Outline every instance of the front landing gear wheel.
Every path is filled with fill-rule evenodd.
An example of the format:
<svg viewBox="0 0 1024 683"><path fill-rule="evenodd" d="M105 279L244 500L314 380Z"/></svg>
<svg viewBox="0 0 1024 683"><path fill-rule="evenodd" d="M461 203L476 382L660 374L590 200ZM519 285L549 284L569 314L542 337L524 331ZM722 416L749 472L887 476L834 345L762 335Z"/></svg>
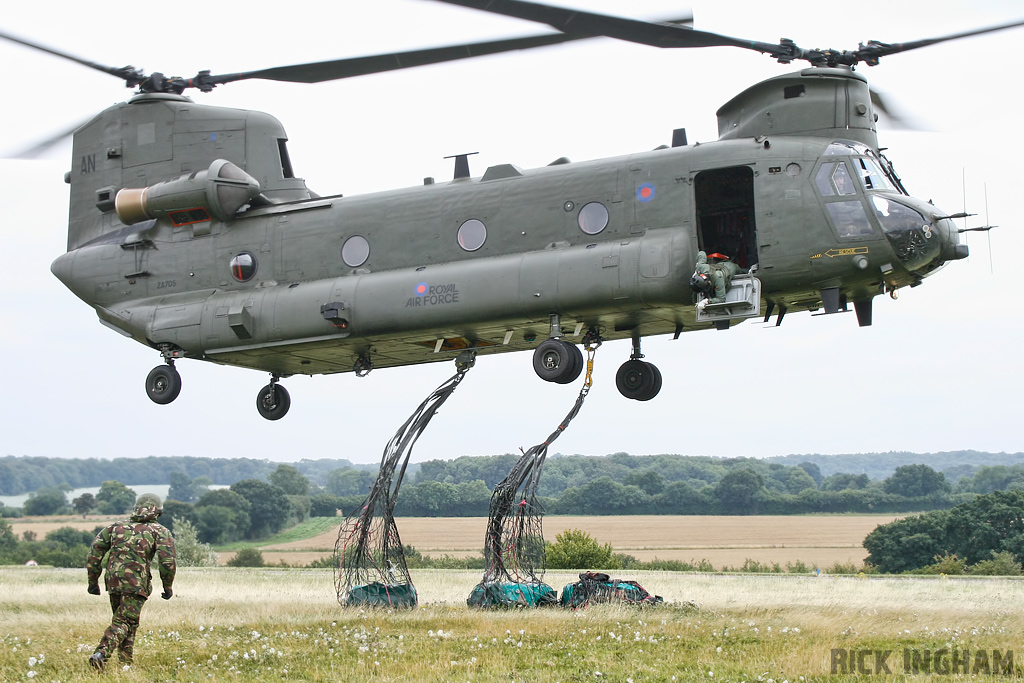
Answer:
<svg viewBox="0 0 1024 683"><path fill-rule="evenodd" d="M662 386L662 376L657 367L652 364L635 359L631 359L623 364L616 373L616 386L621 395L627 398L640 401L646 401L652 399L659 393Z"/></svg>
<svg viewBox="0 0 1024 683"><path fill-rule="evenodd" d="M536 373L542 380L563 384L569 384L579 377L584 365L582 353L577 346L558 339L547 339L536 348L533 358L533 366Z"/></svg>
<svg viewBox="0 0 1024 683"><path fill-rule="evenodd" d="M277 420L283 417L288 411L290 407L290 396L288 391L282 386L274 382L272 382L259 391L257 398L256 406L259 413L262 417L268 420Z"/></svg>
<svg viewBox="0 0 1024 683"><path fill-rule="evenodd" d="M154 367L146 378L146 388L149 398L155 403L162 405L168 404L175 400L181 391L181 377L173 365L167 364Z"/></svg>

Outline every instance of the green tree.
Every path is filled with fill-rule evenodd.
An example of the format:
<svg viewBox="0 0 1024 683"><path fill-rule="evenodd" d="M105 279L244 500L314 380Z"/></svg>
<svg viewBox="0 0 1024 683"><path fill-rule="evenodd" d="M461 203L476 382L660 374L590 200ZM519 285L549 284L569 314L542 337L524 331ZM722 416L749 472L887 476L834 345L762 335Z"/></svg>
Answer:
<svg viewBox="0 0 1024 683"><path fill-rule="evenodd" d="M163 513L160 518L160 522L170 530L174 532L174 526L179 520L186 519L195 525L197 518L195 509L191 504L170 498L164 502L163 509Z"/></svg>
<svg viewBox="0 0 1024 683"><path fill-rule="evenodd" d="M250 528L249 537L254 539L264 537L277 532L284 527L292 510L292 506L285 492L281 488L269 483L255 479L249 479L234 483L229 489L245 498L250 504Z"/></svg>
<svg viewBox="0 0 1024 683"><path fill-rule="evenodd" d="M77 513L82 515L84 519L88 514L90 512L98 507L98 503L93 494L86 492L72 500L72 505L76 512Z"/></svg>
<svg viewBox="0 0 1024 683"><path fill-rule="evenodd" d="M1022 573L1022 565L1011 552L1007 551L997 552L993 551L992 555L992 559L984 560L973 565L968 569L968 573L972 575L1003 576L1020 576Z"/></svg>
<svg viewBox="0 0 1024 683"><path fill-rule="evenodd" d="M946 538L946 524L950 511L943 510L901 519L878 527L867 535L863 543L865 548L869 553L866 562L874 566L882 573L897 573L925 567L933 563L936 557L946 556L952 553Z"/></svg>
<svg viewBox="0 0 1024 683"><path fill-rule="evenodd" d="M83 531L69 527L62 527L48 533L45 537L45 541L54 547L64 549L72 548L76 546L91 546L96 534L95 532Z"/></svg>
<svg viewBox="0 0 1024 683"><path fill-rule="evenodd" d="M816 487L820 487L824 479L819 467L816 463L810 462L800 462L797 466L805 471L813 479Z"/></svg>
<svg viewBox="0 0 1024 683"><path fill-rule="evenodd" d="M174 535L178 566L196 567L216 566L218 557L209 544L199 542L196 527L187 519L177 519L174 524Z"/></svg>
<svg viewBox="0 0 1024 683"><path fill-rule="evenodd" d="M10 523L4 518L0 516L0 563L6 560L11 553L17 548L18 542L17 538Z"/></svg>
<svg viewBox="0 0 1024 683"><path fill-rule="evenodd" d="M597 569L612 568L614 564L612 557L613 553L611 545L607 544L602 545L587 533L576 529L568 529L556 535L556 542L545 545L546 567L553 569Z"/></svg>
<svg viewBox="0 0 1024 683"><path fill-rule="evenodd" d="M262 567L266 565L261 551L255 548L245 548L238 551L235 556L227 561L227 565L233 567Z"/></svg>
<svg viewBox="0 0 1024 683"><path fill-rule="evenodd" d="M124 484L114 479L102 482L99 492L95 495L99 505L99 509L102 514L123 514L128 512L133 506L137 497L135 491L129 488Z"/></svg>
<svg viewBox="0 0 1024 683"><path fill-rule="evenodd" d="M787 492L791 494L798 494L806 489L812 489L817 490L817 484L812 476L808 473L800 466L789 468L784 478L783 483Z"/></svg>
<svg viewBox="0 0 1024 683"><path fill-rule="evenodd" d="M972 564L991 559L993 552L1010 551L1018 562L1024 561L1024 490L1016 489L1009 491L995 491L990 494L978 496L972 500L952 508L946 527L947 542L952 551Z"/></svg>
<svg viewBox="0 0 1024 683"><path fill-rule="evenodd" d="M838 473L824 478L820 487L824 491L838 491L850 489L859 490L867 488L869 484L869 479L867 474L856 475L848 473Z"/></svg>
<svg viewBox="0 0 1024 683"><path fill-rule="evenodd" d="M248 537L251 525L248 511L240 508L230 508L217 505L206 505L195 508L196 520L195 525L200 541L213 544L220 544L231 543Z"/></svg>
<svg viewBox="0 0 1024 683"><path fill-rule="evenodd" d="M284 490L287 495L298 496L308 496L310 491L310 482L299 470L292 466L284 464L280 464L276 469L267 476L270 483Z"/></svg>
<svg viewBox="0 0 1024 683"><path fill-rule="evenodd" d="M170 486L168 491L167 498L187 503L192 503L195 494L192 479L186 474L182 472L172 472L170 475Z"/></svg>
<svg viewBox="0 0 1024 683"><path fill-rule="evenodd" d="M897 467L894 474L883 482L883 490L888 493L908 497L922 497L942 492L949 492L951 488L943 474L924 464L916 464Z"/></svg>
<svg viewBox="0 0 1024 683"><path fill-rule="evenodd" d="M732 469L724 475L715 487L715 495L723 511L727 514L756 514L757 499L755 497L764 487L764 477L747 467L742 469Z"/></svg>
<svg viewBox="0 0 1024 683"><path fill-rule="evenodd" d="M665 479L660 472L654 469L644 469L631 471L623 480L623 484L637 486L648 495L652 496L663 492L665 488Z"/></svg>
<svg viewBox="0 0 1024 683"><path fill-rule="evenodd" d="M340 498L330 494L319 494L311 498L311 502L310 517L334 517L338 515L338 511L342 509Z"/></svg>
<svg viewBox="0 0 1024 683"><path fill-rule="evenodd" d="M327 477L326 492L336 496L362 495L366 496L376 479L374 474L365 470L347 469L338 469L330 472ZM422 477L416 480L421 481Z"/></svg>
<svg viewBox="0 0 1024 683"><path fill-rule="evenodd" d="M64 492L55 487L43 487L34 492L24 503L23 510L26 515L33 516L43 516L61 514L67 510L67 500Z"/></svg>
<svg viewBox="0 0 1024 683"><path fill-rule="evenodd" d="M973 477L963 479L958 487L958 490L983 494L991 493L997 490L1004 490L1024 487L1024 466L1020 465L1007 466L1001 465L980 467Z"/></svg>

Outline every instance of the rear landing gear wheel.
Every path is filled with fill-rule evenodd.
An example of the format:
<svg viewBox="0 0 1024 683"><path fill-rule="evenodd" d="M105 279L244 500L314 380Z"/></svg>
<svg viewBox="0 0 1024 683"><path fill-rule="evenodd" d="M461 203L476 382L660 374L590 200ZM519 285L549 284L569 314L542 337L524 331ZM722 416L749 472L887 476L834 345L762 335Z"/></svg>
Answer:
<svg viewBox="0 0 1024 683"><path fill-rule="evenodd" d="M146 388L149 398L155 403L162 405L168 404L175 400L180 393L182 382L179 374L172 364L165 364L153 368L146 379Z"/></svg>
<svg viewBox="0 0 1024 683"><path fill-rule="evenodd" d="M534 353L533 366L536 373L542 380L563 384L569 384L579 377L584 364L582 353L578 347L568 342L556 339L547 339L538 346Z"/></svg>
<svg viewBox="0 0 1024 683"><path fill-rule="evenodd" d="M273 381L262 389L261 389L257 397L256 404L257 409L260 415L264 418L271 421L280 419L287 413L290 408L290 396L288 391L282 386Z"/></svg>
<svg viewBox="0 0 1024 683"><path fill-rule="evenodd" d="M652 364L635 359L631 359L623 364L616 373L616 386L621 395L632 400L645 401L650 400L658 394L662 386L662 376L657 367Z"/></svg>

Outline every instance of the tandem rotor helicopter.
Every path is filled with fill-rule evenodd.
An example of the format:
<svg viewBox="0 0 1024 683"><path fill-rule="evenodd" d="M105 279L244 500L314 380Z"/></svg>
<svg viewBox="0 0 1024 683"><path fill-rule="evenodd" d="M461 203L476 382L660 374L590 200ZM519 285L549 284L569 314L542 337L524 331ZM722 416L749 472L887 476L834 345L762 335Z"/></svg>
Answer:
<svg viewBox="0 0 1024 683"><path fill-rule="evenodd" d="M99 65L33 43L28 44L121 78L139 93L101 112L74 133L67 253L54 260L52 272L95 311L103 324L154 349L163 359L146 380L147 394L157 403L171 403L182 388L175 361L193 359L266 371L272 379L257 395L257 410L268 420L283 417L291 402L280 380L289 376L353 372L445 360L468 348L482 354L532 349L534 371L548 382L571 383L582 371L581 341L631 339L633 352L617 373L617 388L627 399L650 400L661 389L661 373L641 352L642 338L727 326L746 319L806 311L833 313L852 307L861 325L870 325L873 297L917 284L948 262L968 256L952 215L909 195L876 140L876 105L859 66L899 52L1024 24L1020 22L906 44L869 43L851 51L805 50L789 42L757 43L685 27L686 16L664 23L640 22L511 0L440 0L543 22L563 33L240 73L179 78ZM670 147L594 161L561 160L534 170L498 164L473 177L466 154L455 157L455 179L368 195L318 196L291 169L284 127L267 113L199 104L190 93L249 78L310 83L597 36L639 41L659 47L731 46L765 53L788 67L787 72L747 88L718 110L719 140L690 145L680 129ZM689 281L698 252L725 254L751 274L735 277L728 301L698 309Z"/></svg>

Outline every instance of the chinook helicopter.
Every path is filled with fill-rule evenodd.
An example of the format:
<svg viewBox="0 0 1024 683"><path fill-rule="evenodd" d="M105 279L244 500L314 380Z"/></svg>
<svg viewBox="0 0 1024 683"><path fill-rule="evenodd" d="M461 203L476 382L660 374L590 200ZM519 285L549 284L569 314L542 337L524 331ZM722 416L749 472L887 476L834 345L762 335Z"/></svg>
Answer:
<svg viewBox="0 0 1024 683"><path fill-rule="evenodd" d="M924 45L869 47L850 53L811 51L780 43L770 53L780 60L805 59L811 66L749 88L719 110L720 141L689 146L680 132L670 148L592 162L559 163L532 171L501 164L474 178L467 172L468 158L458 157L453 181L366 196L315 196L290 169L283 127L266 114L196 104L183 94L189 85L201 89L241 78L262 78L272 71L178 79L127 71L116 73L141 89L137 96L98 115L75 134L68 250L52 270L73 292L95 308L103 323L159 351L165 360L146 379L149 396L159 403L174 401L182 384L174 361L189 358L268 371L272 381L258 393L257 406L268 420L284 416L290 400L279 380L290 375L344 372L436 361L469 347L481 354L534 349L534 369L543 379L564 384L578 377L582 364L577 340L632 339L633 350L616 383L626 397L646 401L658 394L661 373L639 351L642 338L719 327L764 314L823 309L832 314L852 305L861 324L870 324L872 297L918 283L946 262L967 256L951 216L909 196L877 146L874 111L865 79L841 59L869 62L880 56ZM688 281L698 250L727 254L754 275L734 281L733 298L720 307L698 311ZM583 31L568 27L568 39L619 34L588 24Z"/></svg>

